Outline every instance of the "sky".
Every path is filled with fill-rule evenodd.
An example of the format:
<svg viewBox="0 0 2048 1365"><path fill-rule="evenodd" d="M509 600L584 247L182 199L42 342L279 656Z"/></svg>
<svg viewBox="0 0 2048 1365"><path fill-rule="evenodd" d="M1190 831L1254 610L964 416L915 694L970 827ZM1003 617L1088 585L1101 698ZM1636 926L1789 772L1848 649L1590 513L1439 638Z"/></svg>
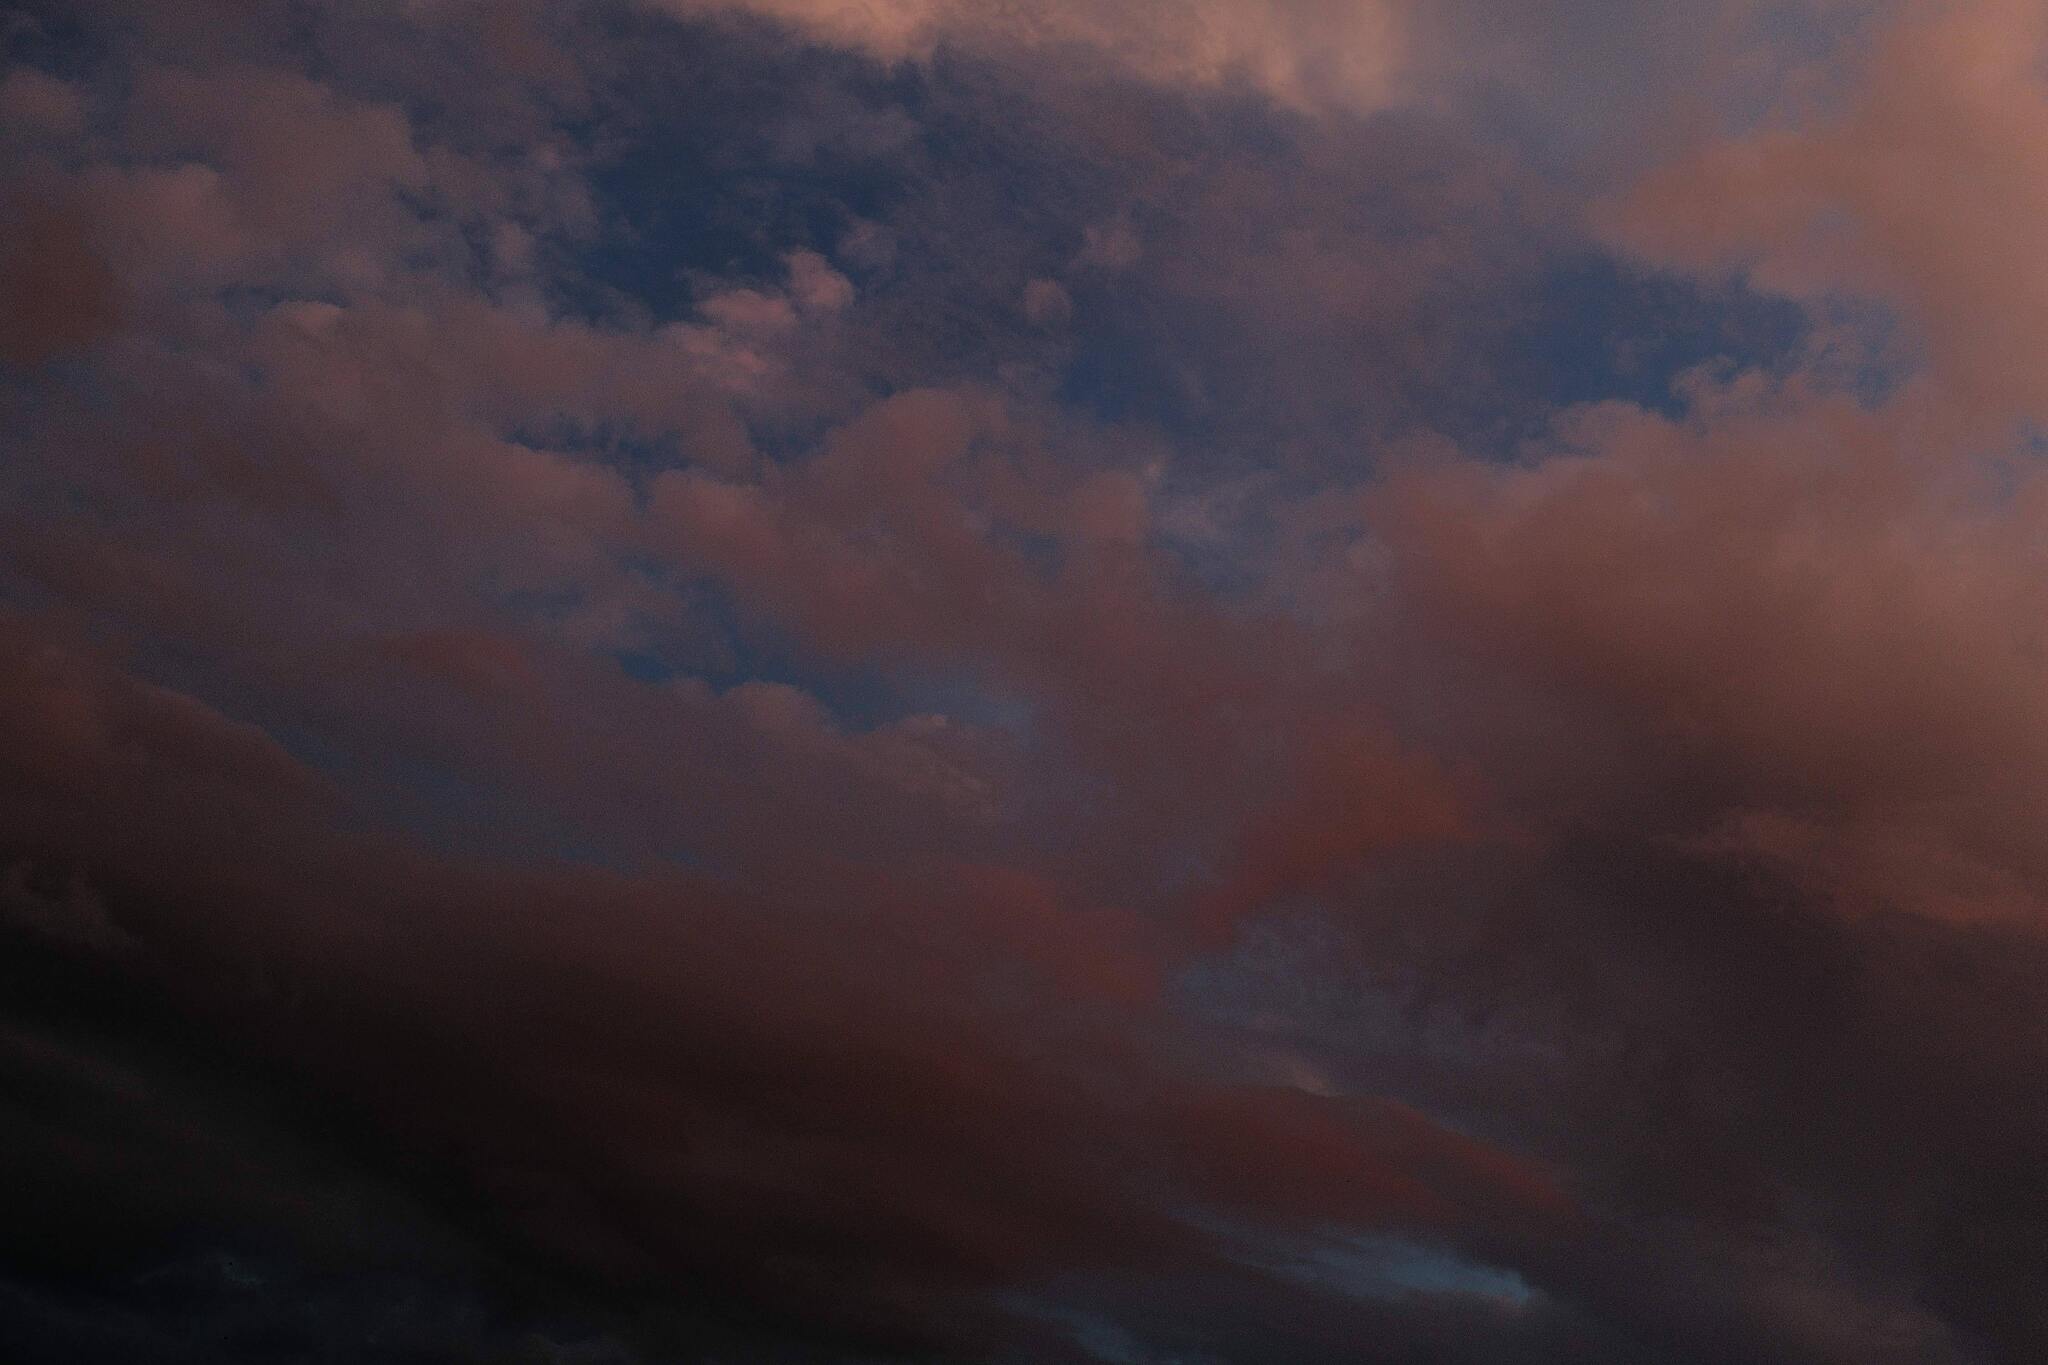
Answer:
<svg viewBox="0 0 2048 1365"><path fill-rule="evenodd" d="M23 1365L881 1365L2000 1365L2048 1357L2048 2L2033 0L144 0L0 2L0 1358Z"/></svg>

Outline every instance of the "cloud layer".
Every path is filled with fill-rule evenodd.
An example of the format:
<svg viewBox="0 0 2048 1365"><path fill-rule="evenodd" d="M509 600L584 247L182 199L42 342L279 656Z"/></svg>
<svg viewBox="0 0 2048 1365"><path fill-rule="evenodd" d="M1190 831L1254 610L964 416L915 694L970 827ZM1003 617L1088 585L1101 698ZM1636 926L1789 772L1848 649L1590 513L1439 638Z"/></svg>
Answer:
<svg viewBox="0 0 2048 1365"><path fill-rule="evenodd" d="M1723 4L1658 18L1606 3L1002 5L747 0L156 4L11 5L0 95L0 828L0 1354L13 1361L2022 1362L2048 1349L2048 1028L2048 731L2034 206L2048 190L2042 12L2034 3Z"/></svg>

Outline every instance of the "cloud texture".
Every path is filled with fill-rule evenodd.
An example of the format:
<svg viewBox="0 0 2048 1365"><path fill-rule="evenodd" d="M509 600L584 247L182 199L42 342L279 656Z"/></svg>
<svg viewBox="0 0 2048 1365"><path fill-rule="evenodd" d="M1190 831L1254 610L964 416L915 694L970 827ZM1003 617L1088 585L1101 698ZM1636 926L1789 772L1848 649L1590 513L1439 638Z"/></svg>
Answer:
<svg viewBox="0 0 2048 1365"><path fill-rule="evenodd" d="M2043 277L2030 237L2048 188L2048 12L2030 0L1701 5L1663 17L1618 4L737 0L89 1L0 11L0 1356L25 1362L580 1361L2008 1363L2048 1352L2048 682Z"/></svg>

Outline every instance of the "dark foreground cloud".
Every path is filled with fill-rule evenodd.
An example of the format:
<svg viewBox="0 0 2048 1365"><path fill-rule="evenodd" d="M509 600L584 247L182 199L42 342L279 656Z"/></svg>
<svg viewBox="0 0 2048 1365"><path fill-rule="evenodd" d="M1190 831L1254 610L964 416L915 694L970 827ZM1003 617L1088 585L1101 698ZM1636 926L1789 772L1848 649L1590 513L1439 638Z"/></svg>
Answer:
<svg viewBox="0 0 2048 1365"><path fill-rule="evenodd" d="M0 151L0 1356L23 1361L2021 1362L2048 1350L2048 1072L2042 517L2031 210L2048 178L2035 4L1713 5L1665 18L1607 5L886 3L92 4L8 8Z"/></svg>

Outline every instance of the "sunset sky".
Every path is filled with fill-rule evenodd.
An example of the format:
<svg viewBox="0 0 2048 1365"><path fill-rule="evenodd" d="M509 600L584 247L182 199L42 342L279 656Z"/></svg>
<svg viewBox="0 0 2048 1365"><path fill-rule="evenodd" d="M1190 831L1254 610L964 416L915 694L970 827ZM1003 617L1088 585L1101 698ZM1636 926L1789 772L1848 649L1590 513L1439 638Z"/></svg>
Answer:
<svg viewBox="0 0 2048 1365"><path fill-rule="evenodd" d="M0 1360L12 1365L2037 1365L2048 1358L2048 0L0 0Z"/></svg>

